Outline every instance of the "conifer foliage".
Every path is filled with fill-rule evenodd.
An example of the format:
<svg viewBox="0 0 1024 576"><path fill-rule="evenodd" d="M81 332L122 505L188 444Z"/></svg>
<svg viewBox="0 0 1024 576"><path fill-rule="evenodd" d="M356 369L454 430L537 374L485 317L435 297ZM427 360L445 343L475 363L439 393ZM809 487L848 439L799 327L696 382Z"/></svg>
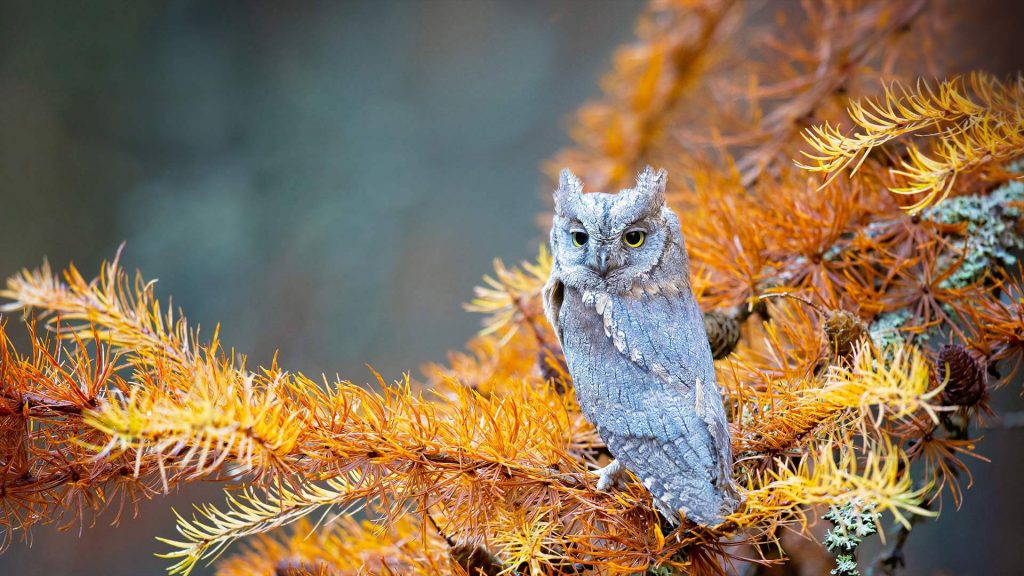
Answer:
<svg viewBox="0 0 1024 576"><path fill-rule="evenodd" d="M662 523L642 485L597 492L594 470L609 458L601 439L579 411L558 345L543 317L539 295L551 263L547 252L516 268L498 264L468 308L486 315L484 331L444 363L425 367L421 378L364 385L307 377L274 365L256 368L157 299L153 285L113 260L91 281L72 266L56 275L46 265L8 279L0 335L0 530L5 547L38 525L73 526L103 513L118 517L183 482L230 480L224 503L206 503L178 517L178 536L155 545L173 573L186 573L242 541L217 563L219 574L717 574L747 560L763 564L801 561L779 544L783 528L804 532L821 515L838 527L840 514L857 514L857 544L890 516L900 532L963 501L967 458L976 458L972 429L989 411L987 390L1006 384L1024 359L1024 291L1013 253L1024 245L1019 226L1024 193L1018 161L1024 154L1024 83L979 72L957 76L939 49L947 9L920 1L809 2L765 15L775 7L724 0L653 0L638 22L636 40L617 51L600 100L582 106L570 129L574 144L545 166L550 174L569 166L594 190L617 190L648 162L670 170L669 201L682 217L697 295L716 346L718 380L726 399L743 505L719 527ZM873 561L832 542L844 574ZM8 336L22 324L31 345L20 350ZM878 558L877 567L889 570L892 558Z"/></svg>

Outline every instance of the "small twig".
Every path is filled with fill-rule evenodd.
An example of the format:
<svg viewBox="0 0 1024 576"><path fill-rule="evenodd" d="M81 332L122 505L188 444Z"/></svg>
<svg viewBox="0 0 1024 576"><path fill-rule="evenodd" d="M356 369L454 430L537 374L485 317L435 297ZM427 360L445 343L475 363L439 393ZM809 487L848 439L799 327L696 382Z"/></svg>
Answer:
<svg viewBox="0 0 1024 576"><path fill-rule="evenodd" d="M36 394L24 393L11 395L0 395L0 415L22 414L23 407L27 407L30 415L38 417L42 412L59 413L67 415L81 415L83 408L75 404L51 400Z"/></svg>
<svg viewBox="0 0 1024 576"><path fill-rule="evenodd" d="M867 576L894 576L897 570L905 566L905 561L903 550L913 525L921 521L922 516L915 515L910 518L910 528L897 522L892 526L897 532L892 540L876 557L872 565L867 571ZM928 509L928 502L922 502L922 508Z"/></svg>
<svg viewBox="0 0 1024 576"><path fill-rule="evenodd" d="M895 532L895 536L892 540L876 557L872 565L867 571L867 576L894 576L899 568L905 567L905 559L902 552L913 526L923 520L925 516L917 515L912 515L909 521L909 525L895 523L892 528ZM949 414L943 414L941 424L950 438L959 439L966 439L970 438L969 421L951 418ZM925 500L920 506L926 510L930 508L930 500ZM1024 412L1019 413L1020 423L1024 426ZM955 476L957 472L954 467L951 471ZM935 431L936 426L929 434Z"/></svg>
<svg viewBox="0 0 1024 576"><path fill-rule="evenodd" d="M506 567L500 559L482 545L468 541L459 542L443 531L429 510L425 502L423 512L430 523L447 544L450 558L461 567L467 573L472 575L495 576L505 572ZM519 575L519 571L513 571L512 575Z"/></svg>
<svg viewBox="0 0 1024 576"><path fill-rule="evenodd" d="M761 295L756 298L757 301L762 301L771 298L789 298L805 304L821 314L826 315L827 311L820 306L804 298L788 292L775 292Z"/></svg>
<svg viewBox="0 0 1024 576"><path fill-rule="evenodd" d="M423 509L425 515L438 534L445 540L449 547L453 547L456 546L456 542L453 538L443 531L433 516L425 502Z"/></svg>

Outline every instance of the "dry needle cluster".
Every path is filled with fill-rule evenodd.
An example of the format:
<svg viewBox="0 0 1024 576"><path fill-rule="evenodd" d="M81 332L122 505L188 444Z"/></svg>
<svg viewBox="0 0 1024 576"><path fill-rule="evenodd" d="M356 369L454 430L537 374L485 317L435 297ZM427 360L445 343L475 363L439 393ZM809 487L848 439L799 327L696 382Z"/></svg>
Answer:
<svg viewBox="0 0 1024 576"><path fill-rule="evenodd" d="M1020 227L1024 189L1016 160L1024 154L1024 81L984 74L953 75L943 51L946 9L919 1L808 2L783 8L722 0L654 0L637 23L637 39L617 52L600 100L582 106L570 131L575 144L549 162L550 173L569 166L595 191L621 188L648 162L671 172L670 202L680 215L726 401L744 505L720 527L669 526L661 521L641 485L599 493L591 470L609 457L600 439L578 410L557 344L541 314L539 294L551 262L546 252L517 268L499 265L469 307L488 316L485 330L442 365L428 366L422 378L366 385L309 378L275 365L254 369L212 334L199 334L174 310L159 303L149 282L123 272L116 258L91 282L72 267L55 276L47 266L9 279L0 342L0 529L6 546L38 524L76 525L109 508L114 518L183 482L229 479L225 501L179 517L177 538L160 544L172 573L184 573L242 540L218 565L218 574L709 574L731 570L743 558L764 564L801 560L781 544L783 527L801 531L830 509L829 549L842 551L837 569L856 571L854 531L892 516L899 531L960 501L970 478L963 460L975 456L971 430L988 412L988 391L1012 378L1024 357L1024 286L1015 256L1024 245ZM28 330L30 345L19 350L7 336L20 322ZM882 556L873 567L890 571L896 556Z"/></svg>

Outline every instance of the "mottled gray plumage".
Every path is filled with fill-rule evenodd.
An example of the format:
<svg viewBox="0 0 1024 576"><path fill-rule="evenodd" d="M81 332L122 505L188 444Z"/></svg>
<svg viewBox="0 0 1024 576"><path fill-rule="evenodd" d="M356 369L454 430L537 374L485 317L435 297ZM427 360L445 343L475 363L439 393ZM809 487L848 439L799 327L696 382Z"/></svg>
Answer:
<svg viewBox="0 0 1024 576"><path fill-rule="evenodd" d="M689 284L688 259L677 216L665 203L666 173L648 168L638 177L636 187L616 194L583 193L581 182L568 170L563 171L555 197L555 214L551 236L553 268L544 292L545 311L561 343L582 411L598 430L617 462L601 471L600 488L616 481L623 465L633 472L651 492L660 511L676 523L680 512L699 524L716 525L737 507L739 500L730 476L732 458L726 416L716 383L711 350L706 335L703 317ZM636 230L646 235L639 247L627 246L627 239L637 239Z"/></svg>

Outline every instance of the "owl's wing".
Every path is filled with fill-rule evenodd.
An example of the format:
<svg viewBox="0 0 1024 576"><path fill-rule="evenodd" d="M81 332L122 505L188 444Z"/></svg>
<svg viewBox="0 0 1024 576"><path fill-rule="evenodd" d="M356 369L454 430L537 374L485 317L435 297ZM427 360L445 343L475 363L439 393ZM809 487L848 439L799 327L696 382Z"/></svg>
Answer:
<svg viewBox="0 0 1024 576"><path fill-rule="evenodd" d="M703 314L687 286L683 289L670 285L649 290L635 297L610 296L603 294L594 296L594 306L603 319L605 334L611 339L618 351L643 370L655 375L671 390L675 390L694 410L707 427L713 441L720 472L719 477L724 487L731 487L731 472L732 450L726 415L715 379L713 359L703 323Z"/></svg>
<svg viewBox="0 0 1024 576"><path fill-rule="evenodd" d="M552 275L548 280L542 290L542 296L545 315L554 330L556 337L559 341L560 345L562 344L562 336L559 324L559 316L564 297L564 286L561 281Z"/></svg>

